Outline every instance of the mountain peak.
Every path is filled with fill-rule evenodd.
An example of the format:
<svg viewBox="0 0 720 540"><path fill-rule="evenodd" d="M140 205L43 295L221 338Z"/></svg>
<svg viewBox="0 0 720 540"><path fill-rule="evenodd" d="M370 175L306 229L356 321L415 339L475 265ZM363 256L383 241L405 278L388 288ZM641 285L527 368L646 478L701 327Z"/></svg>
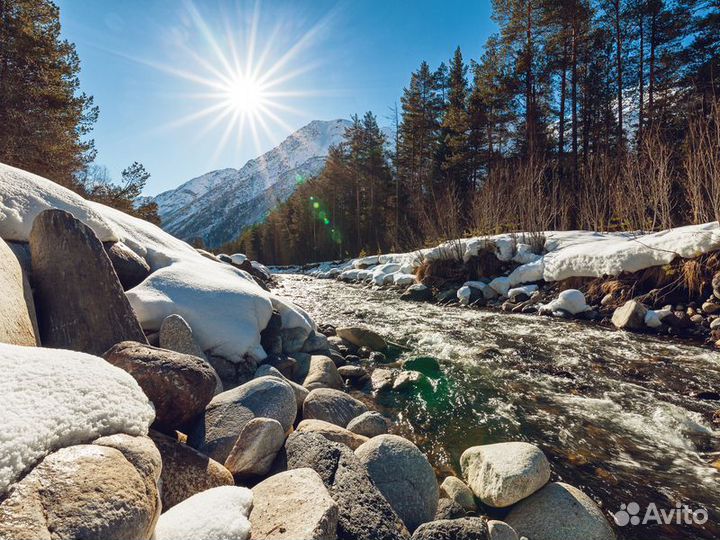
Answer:
<svg viewBox="0 0 720 540"><path fill-rule="evenodd" d="M295 189L297 175L307 178L318 174L324 165L330 147L341 142L346 128L351 125L350 121L342 119L328 120L313 120L284 139L278 146L247 162L240 169L226 168L212 171L187 181L175 189L166 191L151 199L158 204L163 229L180 238L189 241L199 238L209 247L216 247L233 239L246 227L259 222L278 204L285 201Z"/></svg>

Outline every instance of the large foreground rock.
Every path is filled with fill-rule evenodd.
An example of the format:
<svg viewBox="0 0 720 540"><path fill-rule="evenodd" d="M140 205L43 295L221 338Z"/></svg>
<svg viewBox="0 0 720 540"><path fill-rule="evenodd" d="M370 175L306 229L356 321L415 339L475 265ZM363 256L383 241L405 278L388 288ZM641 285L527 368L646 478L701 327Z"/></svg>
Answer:
<svg viewBox="0 0 720 540"><path fill-rule="evenodd" d="M227 485L234 485L233 475L223 465L176 439L155 431L151 431L150 436L158 449L162 459L161 484L161 496L163 512L198 493L217 487Z"/></svg>
<svg viewBox="0 0 720 540"><path fill-rule="evenodd" d="M488 540L488 528L486 520L481 518L459 518L461 519L442 520L434 521L423 524L416 530L412 537L412 540Z"/></svg>
<svg viewBox="0 0 720 540"><path fill-rule="evenodd" d="M217 461L224 463L242 430L249 421L256 417L272 418L279 421L285 433L292 427L297 411L296 396L288 383L275 377L266 376L254 379L238 387L215 396L208 405L204 414L198 421L189 435L190 444Z"/></svg>
<svg viewBox="0 0 720 540"><path fill-rule="evenodd" d="M162 514L155 530L154 540L249 540L251 527L248 518L253 505L253 494L248 488L234 486L221 486L199 493L186 500Z"/></svg>
<svg viewBox="0 0 720 540"><path fill-rule="evenodd" d="M111 447L96 445L79 445L61 449L49 455L14 487L0 505L0 538L16 540L58 539L137 540L150 538L160 511L157 482L159 475L159 456L136 457L138 465L157 463L157 468L143 471L134 465L121 451Z"/></svg>
<svg viewBox="0 0 720 540"><path fill-rule="evenodd" d="M145 337L102 244L91 229L68 213L60 210L46 210L39 214L34 222L30 236L30 246L33 269L33 281L41 342L44 346L86 352L99 355L117 343L128 340L146 343Z"/></svg>
<svg viewBox="0 0 720 540"><path fill-rule="evenodd" d="M105 250L108 256L124 290L128 290L140 284L151 272L148 263L142 258L121 242L104 244Z"/></svg>
<svg viewBox="0 0 720 540"><path fill-rule="evenodd" d="M367 406L363 403L349 395L339 390L324 388L312 390L303 403L303 418L322 420L345 428L351 420L368 411Z"/></svg>
<svg viewBox="0 0 720 540"><path fill-rule="evenodd" d="M0 312L0 342L18 345L34 346L38 345L34 301L28 280L18 260L8 245L0 238L0 296L2 300L2 308Z"/></svg>
<svg viewBox="0 0 720 540"><path fill-rule="evenodd" d="M387 501L371 481L364 467L350 449L341 444L332 442L315 433L293 433L286 442L287 465L289 469L308 467L317 472L339 507L338 526L338 540L398 540L410 538L406 528Z"/></svg>
<svg viewBox="0 0 720 540"><path fill-rule="evenodd" d="M471 489L482 502L493 507L507 507L535 492L549 481L551 471L549 463L543 452L537 446L523 442L509 442L476 446L467 449L461 456L461 467Z"/></svg>
<svg viewBox="0 0 720 540"><path fill-rule="evenodd" d="M534 540L615 540L615 534L600 508L586 495L572 486L560 482L549 484L538 492L517 504L504 520L517 531L518 535L525 536Z"/></svg>
<svg viewBox="0 0 720 540"><path fill-rule="evenodd" d="M158 348L135 342L123 342L114 346L103 355L107 361L131 374L155 406L156 414L155 427L164 431L183 428L203 412L213 396L216 383L214 372L211 366L198 357Z"/></svg>
<svg viewBox="0 0 720 540"><path fill-rule="evenodd" d="M269 471L274 460L285 441L285 432L281 424L276 420L268 418L253 418L243 428L224 464L236 478L241 478L266 475Z"/></svg>
<svg viewBox="0 0 720 540"><path fill-rule="evenodd" d="M338 506L328 492L319 475L311 468L299 468L274 475L253 487L254 505L250 518L252 525L252 536L254 540L270 539L305 540L333 540L337 539Z"/></svg>
<svg viewBox="0 0 720 540"><path fill-rule="evenodd" d="M371 330L365 328L355 327L346 327L344 328L337 328L336 331L337 336L349 342L357 347L367 347L374 351L383 351L387 348L387 344L383 337Z"/></svg>
<svg viewBox="0 0 720 540"><path fill-rule="evenodd" d="M439 490L433 469L421 451L410 441L397 435L386 434L375 437L366 442L354 452L366 468L370 477L403 521L409 530L413 531L421 524L432 520L435 515L439 498Z"/></svg>

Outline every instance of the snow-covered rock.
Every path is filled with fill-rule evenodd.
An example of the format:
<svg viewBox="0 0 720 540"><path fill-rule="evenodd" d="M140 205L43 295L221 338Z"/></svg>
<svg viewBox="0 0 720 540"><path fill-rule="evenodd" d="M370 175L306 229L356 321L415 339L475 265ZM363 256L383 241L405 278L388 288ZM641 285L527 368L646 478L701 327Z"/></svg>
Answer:
<svg viewBox="0 0 720 540"><path fill-rule="evenodd" d="M247 256L244 254L240 253L237 253L230 255L230 258L233 263L237 265L241 265L247 260Z"/></svg>
<svg viewBox="0 0 720 540"><path fill-rule="evenodd" d="M507 294L508 298L512 300L519 295L523 294L529 297L538 290L538 286L533 284L534 285L528 285L520 287L516 287L509 290Z"/></svg>
<svg viewBox="0 0 720 540"><path fill-rule="evenodd" d="M554 313L560 311L565 311L571 314L575 315L589 310L590 308L587 304L584 294L580 291L575 289L567 289L559 294L558 298L544 305L540 309L540 311Z"/></svg>
<svg viewBox="0 0 720 540"><path fill-rule="evenodd" d="M148 262L153 274L141 284L127 292L130 303L144 329L158 330L164 318L174 313L179 314L189 323L201 348L232 362L242 362L246 354L259 360L267 357L260 344L260 331L265 328L274 308L280 312L284 329L296 328L307 336L314 327L312 320L303 310L260 288L248 274L230 265L222 264L205 257L186 243L168 234L157 226L97 203L86 201L59 185L33 174L0 164L0 237L28 242L32 219L43 210L58 207L63 208L91 227L101 241L121 241L134 252Z"/></svg>
<svg viewBox="0 0 720 540"><path fill-rule="evenodd" d="M664 318L672 313L671 309L664 308L659 310L648 310L644 318L645 325L651 328L657 328L663 325L662 321Z"/></svg>
<svg viewBox="0 0 720 540"><path fill-rule="evenodd" d="M194 495L175 506L160 516L155 531L154 539L159 540L247 540L250 536L251 527L248 517L253 507L253 492L245 487L229 486L219 486Z"/></svg>
<svg viewBox="0 0 720 540"><path fill-rule="evenodd" d="M511 280L507 277L498 277L489 282L489 287L493 289L498 295L502 297L506 297L508 293L511 286Z"/></svg>
<svg viewBox="0 0 720 540"><path fill-rule="evenodd" d="M134 435L145 435L154 417L153 407L131 375L100 358L83 353L61 350L0 344L0 394L3 400L0 413L0 496L29 467L54 450L68 446L91 442L101 436L123 433Z"/></svg>

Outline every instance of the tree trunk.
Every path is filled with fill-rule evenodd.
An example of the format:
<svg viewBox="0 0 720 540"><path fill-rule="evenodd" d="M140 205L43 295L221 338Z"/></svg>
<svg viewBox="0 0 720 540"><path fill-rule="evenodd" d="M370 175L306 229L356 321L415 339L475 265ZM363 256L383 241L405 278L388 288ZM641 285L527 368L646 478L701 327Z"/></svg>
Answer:
<svg viewBox="0 0 720 540"><path fill-rule="evenodd" d="M637 144L639 150L642 139L643 131L644 109L644 21L643 14L639 13L639 66L638 70L639 84L639 114L638 121Z"/></svg>
<svg viewBox="0 0 720 540"><path fill-rule="evenodd" d="M616 53L617 85L617 146L619 151L622 147L623 135L623 61L622 54L623 44L621 28L621 0L613 0L613 4L615 13Z"/></svg>
<svg viewBox="0 0 720 540"><path fill-rule="evenodd" d="M578 134L577 101L577 87L578 47L579 31L578 26L579 22L576 13L573 18L572 41L571 76L571 106L572 110L571 115L571 136L573 167L573 186L576 190L578 181Z"/></svg>

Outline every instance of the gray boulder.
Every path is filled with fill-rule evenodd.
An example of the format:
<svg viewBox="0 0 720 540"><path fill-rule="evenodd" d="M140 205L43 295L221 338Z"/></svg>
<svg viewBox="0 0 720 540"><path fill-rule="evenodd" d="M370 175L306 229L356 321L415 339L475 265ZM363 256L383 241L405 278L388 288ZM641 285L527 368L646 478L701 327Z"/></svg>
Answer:
<svg viewBox="0 0 720 540"><path fill-rule="evenodd" d="M283 328L280 330L280 334L282 341L282 352L286 354L290 354L298 352L302 349L308 336L307 332L304 328L296 327L294 328Z"/></svg>
<svg viewBox="0 0 720 540"><path fill-rule="evenodd" d="M81 538L130 540L151 538L160 511L160 505L157 484L160 474L160 457L152 444L128 443L115 439L112 444L128 448L128 455L113 447L96 444L66 447L45 457L33 470L17 483L5 499L0 502L0 538L25 539L48 539L67 540Z"/></svg>
<svg viewBox="0 0 720 540"><path fill-rule="evenodd" d="M301 351L304 352L311 353L319 351L327 351L330 347L327 337L321 333L313 330L307 338L302 347Z"/></svg>
<svg viewBox="0 0 720 540"><path fill-rule="evenodd" d="M216 383L213 368L198 357L157 348L141 343L127 341L119 343L106 352L103 356L108 362L130 373L155 406L156 416L154 426L162 431L170 431L188 426L190 422L201 414L213 396Z"/></svg>
<svg viewBox="0 0 720 540"><path fill-rule="evenodd" d="M124 290L128 290L138 285L150 275L151 270L147 262L124 244L119 241L114 243L105 243L104 248L109 258L121 284Z"/></svg>
<svg viewBox="0 0 720 540"><path fill-rule="evenodd" d="M374 392L380 392L392 389L393 387L397 372L389 369L381 368L377 368L372 372L371 381L372 388Z"/></svg>
<svg viewBox="0 0 720 540"><path fill-rule="evenodd" d="M266 376L272 376L283 380L291 386L295 394L297 406L299 411L302 410L304 402L310 392L308 389L288 379L276 368L267 364L263 364L256 370L254 378Z"/></svg>
<svg viewBox="0 0 720 540"><path fill-rule="evenodd" d="M338 443L334 443L315 433L293 433L286 442L287 465L289 469L309 467L318 473L331 495L338 505L339 510L337 534L339 540L399 540L409 538L409 534L401 520L370 479L365 469L350 449Z"/></svg>
<svg viewBox="0 0 720 540"><path fill-rule="evenodd" d="M366 328L356 327L347 327L343 328L336 328L336 335L357 347L367 347L373 351L382 351L387 348L387 344L384 338L377 333Z"/></svg>
<svg viewBox="0 0 720 540"><path fill-rule="evenodd" d="M631 300L615 310L612 316L612 323L616 328L626 330L639 330L645 328L645 317L648 311L646 307L641 303L635 300Z"/></svg>
<svg viewBox="0 0 720 540"><path fill-rule="evenodd" d="M257 540L267 539L278 540L333 540L337 539L338 506L328 492L319 475L311 468L298 468L282 472L268 478L253 488L253 508L250 515L250 521L252 525L252 539Z"/></svg>
<svg viewBox="0 0 720 540"><path fill-rule="evenodd" d="M339 390L324 388L320 388L310 392L303 405L303 419L316 419L325 421L345 428L351 420L368 411L367 406L362 402Z"/></svg>
<svg viewBox="0 0 720 540"><path fill-rule="evenodd" d="M389 421L386 417L379 413L374 411L368 411L352 419L347 425L348 430L363 436L370 438L387 433L389 426Z"/></svg>
<svg viewBox="0 0 720 540"><path fill-rule="evenodd" d="M309 390L313 390L319 388L341 388L343 385L343 381L337 370L335 363L329 357L322 355L311 355L307 374L304 379L303 386Z"/></svg>
<svg viewBox="0 0 720 540"><path fill-rule="evenodd" d="M207 358L193 337L192 329L182 316L176 314L172 314L165 318L161 324L159 332L159 347L185 354L193 355L205 359Z"/></svg>
<svg viewBox="0 0 720 540"><path fill-rule="evenodd" d="M509 442L470 447L462 455L460 461L464 476L475 495L484 503L490 506L500 508L509 506L537 491L549 481L551 472L549 463L543 452L537 446L523 442Z"/></svg>
<svg viewBox="0 0 720 540"><path fill-rule="evenodd" d="M268 418L253 418L244 426L224 464L235 478L240 479L250 477L263 476L269 472L274 460L285 442L285 432L281 424L276 420Z"/></svg>
<svg viewBox="0 0 720 540"><path fill-rule="evenodd" d="M440 486L440 493L445 496L461 505L466 511L472 512L477 509L473 492L463 481L458 478L453 476L449 476L444 480Z"/></svg>
<svg viewBox="0 0 720 540"><path fill-rule="evenodd" d="M570 485L558 482L549 484L541 490L517 504L505 518L505 522L516 530L518 535L525 536L534 540L615 540L615 533L602 511L587 495Z"/></svg>
<svg viewBox="0 0 720 540"><path fill-rule="evenodd" d="M412 540L488 540L488 529L486 520L482 518L467 517L458 519L431 521L420 526L413 534Z"/></svg>
<svg viewBox="0 0 720 540"><path fill-rule="evenodd" d="M412 442L396 435L386 434L372 438L357 449L355 453L368 472L369 476L403 521L409 530L413 531L422 524L432 520L436 513L439 496L439 491L433 468L419 449Z"/></svg>
<svg viewBox="0 0 720 540"><path fill-rule="evenodd" d="M519 537L516 531L508 524L502 521L495 520L491 520L487 522L488 528L488 534L489 540L519 540Z"/></svg>
<svg viewBox="0 0 720 540"><path fill-rule="evenodd" d="M6 243L0 238L0 297L2 297L2 310L0 310L0 342L17 345L32 346L39 345L35 309L32 292L26 275L19 261Z"/></svg>
<svg viewBox="0 0 720 540"><path fill-rule="evenodd" d="M277 378L268 376L254 379L238 387L215 396L207 406L204 414L197 422L189 434L189 444L219 462L224 463L242 430L249 421L256 417L272 418L280 422L286 434L292 426L297 412L296 396L289 384Z"/></svg>
<svg viewBox="0 0 720 540"><path fill-rule="evenodd" d="M33 269L33 281L41 342L44 346L74 350L99 355L117 343L128 340L147 343L146 339L102 244L91 229L67 212L60 210L45 210L35 218L29 240Z"/></svg>
<svg viewBox="0 0 720 540"><path fill-rule="evenodd" d="M234 485L234 479L229 470L221 464L175 438L151 430L150 437L159 451L162 459L161 484L161 497L163 512L196 494L222 485Z"/></svg>
<svg viewBox="0 0 720 540"><path fill-rule="evenodd" d="M454 501L446 497L441 497L438 502L438 506L435 514L434 521L448 519L456 519L466 517L467 513L464 508Z"/></svg>

